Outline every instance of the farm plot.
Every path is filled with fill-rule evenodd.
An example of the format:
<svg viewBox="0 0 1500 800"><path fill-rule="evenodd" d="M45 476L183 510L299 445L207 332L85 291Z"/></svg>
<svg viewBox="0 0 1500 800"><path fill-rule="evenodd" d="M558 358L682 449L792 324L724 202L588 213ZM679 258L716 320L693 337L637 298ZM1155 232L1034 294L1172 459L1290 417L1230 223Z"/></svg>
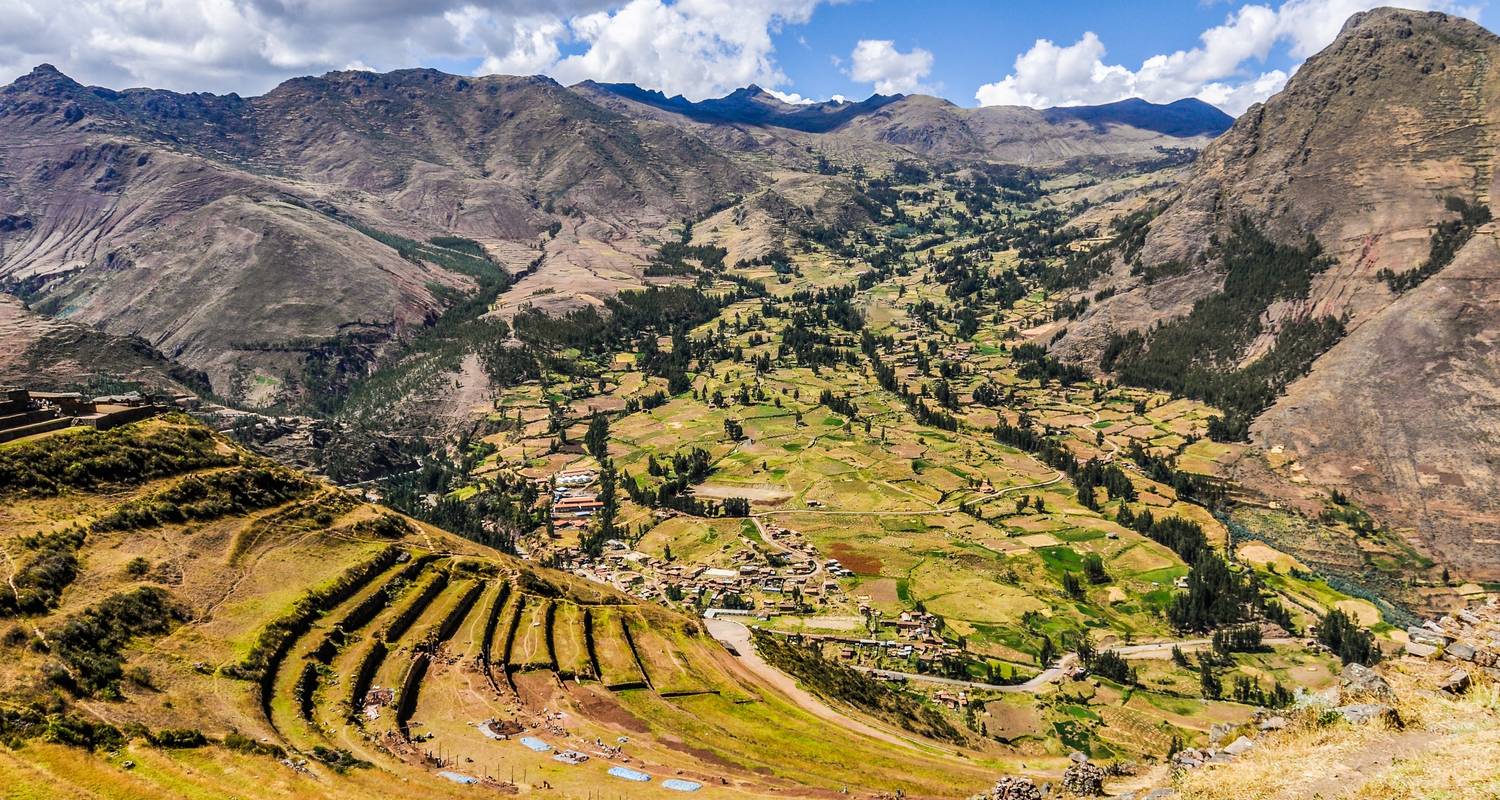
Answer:
<svg viewBox="0 0 1500 800"><path fill-rule="evenodd" d="M602 682L610 689L637 688L647 686L646 679L642 672L627 631L624 613L614 608L599 607L590 609L590 628L596 659Z"/></svg>
<svg viewBox="0 0 1500 800"><path fill-rule="evenodd" d="M554 606L551 600L528 597L515 632L508 664L510 669L519 671L552 669L554 664L550 644L550 627L553 620Z"/></svg>
<svg viewBox="0 0 1500 800"><path fill-rule="evenodd" d="M587 679L596 677L587 642L587 616L589 612L583 607L573 603L559 602L556 607L552 628L552 644L558 672L562 678Z"/></svg>
<svg viewBox="0 0 1500 800"><path fill-rule="evenodd" d="M652 687L664 696L701 693L713 690L702 678L702 670L694 669L687 655L678 644L635 614L627 614L624 618L629 628L631 638Z"/></svg>

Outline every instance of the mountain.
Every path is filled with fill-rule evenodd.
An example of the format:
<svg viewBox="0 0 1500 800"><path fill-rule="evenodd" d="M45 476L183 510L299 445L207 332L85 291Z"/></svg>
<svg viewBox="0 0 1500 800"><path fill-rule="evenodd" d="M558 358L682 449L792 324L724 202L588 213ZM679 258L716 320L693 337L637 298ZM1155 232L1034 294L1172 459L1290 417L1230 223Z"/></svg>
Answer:
<svg viewBox="0 0 1500 800"><path fill-rule="evenodd" d="M1158 148L1199 147L1229 127L1233 120L1211 105L1190 98L1164 105L1133 99L1101 106L1060 107L1043 110L1009 106L966 109L928 95L874 95L861 102L826 102L792 105L753 85L723 97L695 102L628 84L580 83L572 88L593 95L606 94L701 123L783 129L895 146L912 154L942 158L973 158L1013 164L1057 164L1074 157L1099 157L1136 161L1160 156Z"/></svg>
<svg viewBox="0 0 1500 800"><path fill-rule="evenodd" d="M652 245L671 226L749 199L758 210L735 257L755 258L783 247L812 207L847 221L864 217L848 179L819 175L819 158L856 163L878 174L904 158L975 159L1020 164L1058 164L1078 156L1142 164L1208 141L1207 127L1187 124L1194 109L1136 103L1111 110L962 109L929 97L874 97L859 103L786 104L755 86L698 104L627 85L586 83L568 89L542 77L460 77L422 68L382 74L348 71L290 80L258 98L82 86L47 64L0 91L0 287L27 300L35 312L96 328L113 337L138 337L187 370L203 373L215 393L243 406L307 409L389 362L459 299L481 290L481 273L500 267L520 280L495 306L504 317L530 304L555 311L595 303L625 287L642 285ZM496 266L454 264L452 253L426 245L433 237L467 238Z"/></svg>
<svg viewBox="0 0 1500 800"><path fill-rule="evenodd" d="M1166 104L1154 104L1139 98L1132 98L1112 103L1092 106L1055 107L1044 110L1049 117L1056 120L1075 119L1090 123L1100 130L1110 125L1123 125L1176 137L1217 136L1227 131L1233 124L1235 119L1213 105L1194 98L1185 98Z"/></svg>
<svg viewBox="0 0 1500 800"><path fill-rule="evenodd" d="M1160 158L1164 150L1202 147L1223 129L1208 111L1190 106L1160 106L1138 100L1107 106L1039 110L1016 106L960 107L936 97L908 95L852 120L838 129L839 133L866 140L898 145L924 155L941 158L976 158L1005 163L1033 165L1060 165L1076 159L1097 159L1127 163L1144 162Z"/></svg>
<svg viewBox="0 0 1500 800"><path fill-rule="evenodd" d="M423 69L383 75L349 72L289 81L259 98L83 87L45 64L0 92L0 282L44 313L100 327L113 335L138 335L182 365L206 372L217 393L254 405L298 403L319 388L302 379L309 358L358 349L347 370L358 374L475 287L475 276L420 257L399 241L457 234L487 241L495 259L518 273L540 255L551 229L576 251L599 241L628 254L630 241L754 186L754 178L697 138L656 122L627 120L543 78L461 78ZM614 267L626 273L643 258L626 255Z"/></svg>
<svg viewBox="0 0 1500 800"><path fill-rule="evenodd" d="M1058 352L1092 362L1102 355L1164 385L1191 363L1201 376L1199 393L1233 404L1229 384L1239 386L1246 414L1270 404L1249 430L1255 443L1294 458L1299 481L1339 488L1389 521L1438 561L1500 577L1500 519L1497 404L1500 400L1500 353L1494 345L1500 325L1500 250L1486 204L1493 203L1500 104L1495 95L1500 39L1471 21L1442 14L1382 9L1352 16L1334 43L1305 63L1280 93L1245 113L1229 131L1206 148L1176 195L1104 281L1118 291L1070 326ZM1118 335L1181 319L1143 340Z"/></svg>
<svg viewBox="0 0 1500 800"><path fill-rule="evenodd" d="M633 84L585 82L573 88L600 90L647 105L680 114L696 121L720 124L741 124L779 127L811 133L826 133L861 115L867 114L902 99L902 95L885 96L877 94L861 102L825 102L805 104L790 104L753 85L735 91L723 97L694 102L678 95L669 98L660 91L643 89Z"/></svg>

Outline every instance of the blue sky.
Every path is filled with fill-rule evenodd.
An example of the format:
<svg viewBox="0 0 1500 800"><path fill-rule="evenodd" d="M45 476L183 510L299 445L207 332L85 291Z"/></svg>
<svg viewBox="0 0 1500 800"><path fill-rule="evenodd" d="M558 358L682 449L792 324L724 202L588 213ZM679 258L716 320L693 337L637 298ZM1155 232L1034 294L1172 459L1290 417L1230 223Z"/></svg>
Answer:
<svg viewBox="0 0 1500 800"><path fill-rule="evenodd" d="M465 74L547 74L568 85L583 79L629 82L700 100L755 82L792 100L865 97L874 92L935 93L961 105L1021 104L1038 107L1106 102L1136 95L1160 102L1196 96L1236 114L1279 89L1302 60L1328 44L1351 13L1383 4L1441 10L1483 20L1485 0L1115 0L1001 0L250 0L0 0L0 81L9 81L45 60L84 82L114 87L149 86L179 90L259 94L290 77L342 69L387 70L424 65Z"/></svg>
<svg viewBox="0 0 1500 800"><path fill-rule="evenodd" d="M847 59L859 39L891 39L899 51L920 47L934 53L934 67L929 83L955 102L973 106L976 88L1008 73L1015 58L1040 38L1071 45L1086 31L1095 31L1107 45L1109 58L1135 67L1152 54L1193 47L1200 32L1223 21L1230 7L1223 3L1206 4L1195 0L1158 0L1148 3L1091 1L1073 2L951 0L930 5L894 0L866 0L818 9L809 25L788 28L776 37L779 58L799 93L821 98L836 94L855 96L870 90L831 65L830 57ZM1285 54L1272 60L1279 66L1288 66Z"/></svg>

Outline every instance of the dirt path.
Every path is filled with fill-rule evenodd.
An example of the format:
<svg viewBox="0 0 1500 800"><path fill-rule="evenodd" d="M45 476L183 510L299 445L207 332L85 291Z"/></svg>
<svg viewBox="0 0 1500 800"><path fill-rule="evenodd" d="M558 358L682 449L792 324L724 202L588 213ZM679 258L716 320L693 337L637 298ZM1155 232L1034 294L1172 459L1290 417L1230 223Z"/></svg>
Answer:
<svg viewBox="0 0 1500 800"><path fill-rule="evenodd" d="M1047 669L1023 683L1011 685L1001 685L923 674L902 672L862 666L853 666L852 668L878 677L899 679L1004 693L1035 693L1059 680L1077 661L1076 655L1068 654Z"/></svg>
<svg viewBox="0 0 1500 800"><path fill-rule="evenodd" d="M1006 693L1035 693L1055 682L1078 662L1076 654L1068 654L1045 670L1022 684L1003 685L949 678L927 674L912 673L861 666L852 666L856 670L877 676ZM1127 660L1169 658L1174 647L1190 651L1211 646L1212 639L1192 639L1101 648L1114 651ZM1292 638L1273 638L1264 640L1265 645L1295 644L1298 640Z"/></svg>
<svg viewBox="0 0 1500 800"><path fill-rule="evenodd" d="M797 685L794 679L764 661L754 649L749 628L742 624L731 620L715 618L704 621L709 633L717 640L729 646L738 656L738 660L766 684L812 715L847 730L862 734L888 743L918 751L924 751L930 748L944 750L934 745L923 746L914 741L904 738L838 711Z"/></svg>

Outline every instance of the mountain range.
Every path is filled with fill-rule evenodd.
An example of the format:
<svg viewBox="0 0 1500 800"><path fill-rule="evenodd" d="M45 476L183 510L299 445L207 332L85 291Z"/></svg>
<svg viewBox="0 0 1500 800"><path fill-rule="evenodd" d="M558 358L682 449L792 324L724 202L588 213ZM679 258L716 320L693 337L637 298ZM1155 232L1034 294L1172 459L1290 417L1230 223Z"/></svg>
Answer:
<svg viewBox="0 0 1500 800"><path fill-rule="evenodd" d="M258 98L85 87L44 64L0 92L0 283L28 305L10 316L41 315L135 341L144 363L110 356L82 372L129 374L181 388L160 363L235 404L302 409L326 389L307 366L336 354L342 374L371 374L478 284L475 275L414 255L409 245L451 235L480 242L495 262L520 279L495 306L502 317L529 306L556 311L596 303L623 287L643 285L651 248L684 221L713 217L732 260L751 260L788 247L817 218L857 224L863 213L851 178L818 169L828 158L876 172L901 163L975 163L1050 172L1131 168L1174 183L1182 165L1169 154L1207 148L1170 194L1131 193L1121 209L1154 196L1143 243L1088 292L1111 294L1059 333L1055 352L1092 367L1113 336L1178 318L1224 286L1219 247L1238 218L1251 220L1276 242L1315 240L1333 263L1310 277L1306 292L1265 302L1253 337L1232 355L1244 366L1273 348L1287 324L1338 319L1347 332L1280 385L1273 405L1251 409L1258 444L1292 451L1316 485L1340 485L1358 494L1451 562L1479 569L1500 563L1500 546L1483 532L1496 523L1493 413L1500 391L1495 375L1492 228L1483 222L1432 279L1398 289L1384 276L1420 267L1436 226L1459 216L1447 202L1487 203L1494 170L1493 34L1457 17L1383 10L1354 16L1333 46L1308 61L1283 92L1234 121L1199 100L1156 105L1137 100L1074 109L964 108L920 94L792 106L754 86L698 103L626 85L585 82L568 88L541 77L462 77L429 70L335 73L291 80ZM725 213L741 220L736 234L724 232ZM13 364L41 362L14 347Z"/></svg>
<svg viewBox="0 0 1500 800"><path fill-rule="evenodd" d="M422 69L385 74L348 72L292 80L257 98L84 87L44 64L0 92L0 282L39 312L96 326L114 335L139 336L175 362L206 373L216 393L240 403L296 405L312 388L294 379L307 355L357 337L368 350L370 363L440 313L452 295L473 289L473 277L408 259L370 234L372 230L421 241L437 235L460 235L482 242L513 273L541 258L533 283L544 292L566 284L569 296L602 296L639 281L647 238L738 197L775 190L775 168L809 169L815 148L852 152L879 164L914 157L983 157L1006 163L1057 163L1076 156L1135 160L1157 154L1157 147L1199 147L1218 122L1207 108L1162 108L1164 133L1150 130L1143 107L1079 110L1086 123L1063 110L961 109L930 97L872 98L864 103L791 107L754 88L695 105L626 87L584 84L568 89L546 78L460 77ZM818 195L839 191L840 181L828 178L803 187Z"/></svg>

